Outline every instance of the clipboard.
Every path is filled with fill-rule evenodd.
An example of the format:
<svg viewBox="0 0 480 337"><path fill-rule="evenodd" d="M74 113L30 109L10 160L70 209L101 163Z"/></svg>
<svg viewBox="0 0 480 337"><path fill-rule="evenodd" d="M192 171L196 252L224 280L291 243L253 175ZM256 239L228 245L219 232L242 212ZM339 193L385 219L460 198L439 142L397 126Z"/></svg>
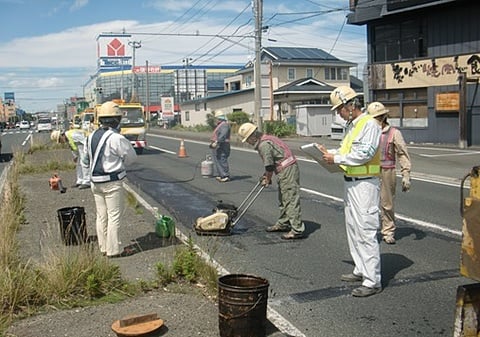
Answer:
<svg viewBox="0 0 480 337"><path fill-rule="evenodd" d="M309 143L311 144L307 144L300 146L300 149L310 157L315 160L318 164L329 172L332 173L342 173L344 172L338 165L334 164L329 164L323 160L323 155L324 153L317 147L316 143Z"/></svg>

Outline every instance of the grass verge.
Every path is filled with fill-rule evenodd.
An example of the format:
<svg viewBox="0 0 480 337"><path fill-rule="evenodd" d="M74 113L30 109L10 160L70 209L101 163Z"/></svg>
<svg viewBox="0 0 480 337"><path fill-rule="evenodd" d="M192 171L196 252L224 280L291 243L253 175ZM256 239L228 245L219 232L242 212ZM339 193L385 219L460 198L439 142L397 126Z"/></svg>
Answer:
<svg viewBox="0 0 480 337"><path fill-rule="evenodd" d="M35 263L23 259L19 253L19 243L16 235L21 225L25 223L24 210L25 200L19 186L19 177L24 174L51 172L53 170L65 170L74 169L74 163L61 160L53 155L46 163L29 163L24 152L16 151L0 199L2 206L0 210L0 267L3 272L0 275L0 336L3 336L9 326L17 319L31 315L48 308L60 309L106 302L116 302L142 291L148 291L171 284L194 284L210 296L216 294L216 283L218 275L215 269L200 258L196 253L192 240L185 246L180 246L176 249L172 265L157 263L157 280L148 282L142 280L135 284L128 283L122 277L119 267L100 255L97 248L85 243L74 251L64 249L50 252L43 262ZM132 195L128 199L128 204L138 212L139 205ZM41 146L36 151L50 150L47 146Z"/></svg>

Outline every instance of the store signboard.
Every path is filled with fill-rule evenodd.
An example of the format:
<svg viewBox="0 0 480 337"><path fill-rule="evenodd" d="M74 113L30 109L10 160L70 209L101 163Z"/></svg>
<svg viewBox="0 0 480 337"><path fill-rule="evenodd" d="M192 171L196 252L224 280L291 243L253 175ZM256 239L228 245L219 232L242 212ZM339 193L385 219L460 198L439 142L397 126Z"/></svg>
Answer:
<svg viewBox="0 0 480 337"><path fill-rule="evenodd" d="M162 115L165 120L166 117L170 117L173 118L174 114L174 101L173 97L161 97L161 101Z"/></svg>
<svg viewBox="0 0 480 337"><path fill-rule="evenodd" d="M133 72L136 73L147 73L147 67L145 66L136 66L133 68ZM148 73L160 73L161 71L161 67L159 66L150 66L149 64L148 69Z"/></svg>
<svg viewBox="0 0 480 337"><path fill-rule="evenodd" d="M97 63L99 68L108 69L121 67L128 64L128 62L132 57L132 49L128 45L129 40L132 36L129 34L115 34L100 34L97 38Z"/></svg>
<svg viewBox="0 0 480 337"><path fill-rule="evenodd" d="M459 102L460 98L458 92L449 92L447 93L437 93L436 95L435 104L435 108L436 112L459 112L460 106Z"/></svg>

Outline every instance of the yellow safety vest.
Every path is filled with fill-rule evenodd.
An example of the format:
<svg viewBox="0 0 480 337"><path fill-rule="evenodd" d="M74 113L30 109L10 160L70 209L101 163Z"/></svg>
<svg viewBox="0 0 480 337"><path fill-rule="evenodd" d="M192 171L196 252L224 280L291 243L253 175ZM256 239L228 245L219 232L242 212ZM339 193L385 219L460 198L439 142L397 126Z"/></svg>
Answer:
<svg viewBox="0 0 480 337"><path fill-rule="evenodd" d="M346 176L376 176L380 175L380 153L377 148L377 150L375 154L370 161L358 166L353 166L339 165L345 172ZM355 125L351 131L347 134L342 142L339 153L343 155L350 153L354 139L358 136L360 132L368 121L374 119L369 115L364 115Z"/></svg>

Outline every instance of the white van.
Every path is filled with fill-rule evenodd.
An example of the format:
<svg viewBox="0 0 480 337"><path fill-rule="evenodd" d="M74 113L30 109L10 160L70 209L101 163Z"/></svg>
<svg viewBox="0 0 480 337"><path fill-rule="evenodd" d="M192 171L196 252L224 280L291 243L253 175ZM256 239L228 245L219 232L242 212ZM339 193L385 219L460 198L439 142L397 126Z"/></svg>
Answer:
<svg viewBox="0 0 480 337"><path fill-rule="evenodd" d="M37 131L40 132L44 131L49 132L51 132L52 128L52 123L51 118L43 117L41 118L39 118L37 125Z"/></svg>

